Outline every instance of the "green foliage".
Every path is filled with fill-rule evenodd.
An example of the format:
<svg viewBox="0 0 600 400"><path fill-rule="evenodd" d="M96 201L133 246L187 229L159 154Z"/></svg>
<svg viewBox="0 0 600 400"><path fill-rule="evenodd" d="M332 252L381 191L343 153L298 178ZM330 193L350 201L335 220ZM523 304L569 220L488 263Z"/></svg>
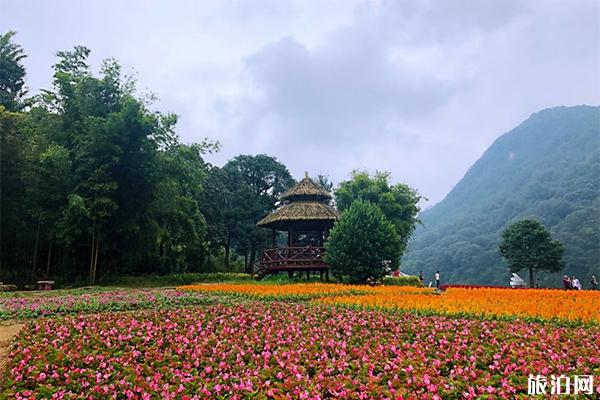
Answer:
<svg viewBox="0 0 600 400"><path fill-rule="evenodd" d="M218 150L218 144L207 140L189 145L181 143L175 129L178 117L149 110L149 100L136 97L135 81L122 74L121 66L114 59L104 61L98 75L92 72L88 61L90 50L81 46L57 53L52 87L36 97L29 108L22 107L24 69L19 69L23 54L21 48L11 42L13 32L0 37L0 84L3 89L0 106L0 223L3 231L0 240L0 280L21 285L42 278L52 278L58 282L95 284L109 281L112 277L127 274L164 274L239 270L242 256L245 269L249 271L259 251L270 238L269 231L255 227L256 222L274 209L278 196L294 183L286 167L274 158L266 155L241 155L230 161L222 168L208 165L203 159L206 153Z"/></svg>
<svg viewBox="0 0 600 400"><path fill-rule="evenodd" d="M25 78L26 72L24 67L22 61L26 56L21 46L13 42L12 40L16 32L10 31L0 36L0 106L4 106L8 111L18 111L24 106L23 99L27 92L25 85Z"/></svg>
<svg viewBox="0 0 600 400"><path fill-rule="evenodd" d="M287 273L283 272L268 275L260 281L260 284L273 284L277 285L299 283L321 283L325 282L321 278L319 274L313 272L307 280L307 278L305 273L303 271L294 273L291 278ZM331 275L327 283L342 283L338 278Z"/></svg>
<svg viewBox="0 0 600 400"><path fill-rule="evenodd" d="M400 256L400 239L393 225L385 216L378 206L364 200L355 200L347 210L343 212L339 221L335 224L325 245L326 249L325 261L332 267L332 272L338 275L348 277L349 281L354 283L366 282L368 278L381 279L391 269L397 268Z"/></svg>
<svg viewBox="0 0 600 400"><path fill-rule="evenodd" d="M423 285L418 276L385 276L382 280L382 285L393 286L409 286L422 287Z"/></svg>
<svg viewBox="0 0 600 400"><path fill-rule="evenodd" d="M120 65L114 60L105 61L98 76L91 72L88 63L89 49L79 46L70 51L58 52L52 89L45 91L27 112L13 113L0 106L0 126L2 133L0 150L2 189L0 193L2 234L0 258L0 280L23 283L45 277L75 281L87 278L91 284L112 274L133 273L164 273L210 270L210 256L205 239L207 229L201 206L202 188L207 175L203 154L216 148L215 144L205 141L199 144L183 145L174 130L176 116L149 111L144 100L136 98L134 81L122 75Z"/></svg>
<svg viewBox="0 0 600 400"><path fill-rule="evenodd" d="M552 272L558 272L565 268L562 258L564 251L564 246L559 242L551 238L551 234L539 221L532 219L524 219L514 223L505 229L502 234L502 241L499 246L500 253L507 262L510 272L518 272L524 269L530 270L530 286L534 287L533 276L533 270Z"/></svg>
<svg viewBox="0 0 600 400"><path fill-rule="evenodd" d="M368 172L354 171L349 181L341 182L335 193L335 198L338 209L342 211L347 210L355 200L360 199L371 202L379 207L386 217L394 226L400 238L399 247L401 256L405 251L408 241L419 222L418 215L420 210L418 203L423 197L415 190L404 184L390 185L390 174L386 172L377 172L371 177Z"/></svg>
<svg viewBox="0 0 600 400"><path fill-rule="evenodd" d="M598 178L600 174L600 132L598 123L599 107L580 106L553 108L536 113L516 128L500 137L469 170L464 177L442 202L420 214L423 225L417 229L407 253L402 260L403 270L409 273L417 273L422 270L427 275L431 275L439 269L446 283L461 283L507 285L510 277L497 249L503 229L513 221L533 217L542 222L565 247L565 273L581 277L590 276L600 270L600 188ZM544 274L540 276L541 286L558 286L563 284L558 274Z"/></svg>
<svg viewBox="0 0 600 400"><path fill-rule="evenodd" d="M242 273L216 272L210 273L192 273L170 274L161 276L157 275L126 276L116 277L107 282L107 285L112 286L139 288L155 287L176 286L193 284L205 282L239 282L254 281L253 275Z"/></svg>
<svg viewBox="0 0 600 400"><path fill-rule="evenodd" d="M259 220L274 210L279 197L283 193L295 183L287 168L275 158L264 154L254 155L239 155L225 164L222 170L213 169L214 178L220 181L222 191L215 200L224 199L223 203L217 204L212 201L215 207L221 208L221 224L218 229L224 230L226 252L229 253L229 247L235 247L238 252L245 255L245 272L250 273L260 249L267 246L271 239L271 235L268 230L255 226Z"/></svg>

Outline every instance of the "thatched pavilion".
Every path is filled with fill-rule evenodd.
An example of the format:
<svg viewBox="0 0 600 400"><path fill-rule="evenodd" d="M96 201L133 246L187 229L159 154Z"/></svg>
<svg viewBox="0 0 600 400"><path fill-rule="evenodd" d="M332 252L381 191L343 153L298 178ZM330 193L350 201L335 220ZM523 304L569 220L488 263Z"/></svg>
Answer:
<svg viewBox="0 0 600 400"><path fill-rule="evenodd" d="M270 273L285 271L292 275L294 271L306 271L308 276L311 271L319 271L322 279L324 271L328 275L328 267L323 260L324 250L324 243L334 223L339 217L338 211L328 203L332 200L329 192L309 178L307 173L304 178L280 197L281 206L256 224L259 226L272 229L272 248L263 250L258 267L255 272L257 278L260 279ZM287 231L287 246L278 248L276 241L277 236L276 231Z"/></svg>

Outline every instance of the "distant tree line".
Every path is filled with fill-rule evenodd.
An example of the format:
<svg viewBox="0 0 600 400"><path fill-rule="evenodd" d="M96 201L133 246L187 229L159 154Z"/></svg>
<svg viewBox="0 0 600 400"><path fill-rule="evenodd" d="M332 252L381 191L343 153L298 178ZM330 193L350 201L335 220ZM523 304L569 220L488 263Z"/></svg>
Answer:
<svg viewBox="0 0 600 400"><path fill-rule="evenodd" d="M207 141L190 145L181 143L175 131L177 116L150 111L150 99L137 95L134 81L122 73L120 65L115 60L105 60L99 74L93 74L88 63L89 49L77 46L71 51L58 51L52 87L33 97L27 97L23 60L26 56L22 48L13 42L13 31L0 37L0 224L0 280L23 283L47 276L84 280L94 283L110 275L137 273L201 272L213 270L219 263L228 268L232 251L244 258L247 271L266 237L266 233L254 226L255 222L274 208L277 197L294 183L286 167L272 157L239 155L221 168L206 163L203 156L218 149L218 144Z"/></svg>
<svg viewBox="0 0 600 400"><path fill-rule="evenodd" d="M23 61L27 54L13 41L14 31L0 36L0 281L22 284L48 277L68 282L98 283L119 275L156 273L205 272L218 270L250 272L262 249L271 243L271 231L256 227L256 222L275 209L280 195L295 183L285 165L269 155L239 155L220 167L206 163L205 154L219 150L219 144L208 140L192 144L183 144L175 131L177 115L151 111L152 96L138 95L134 79L123 74L119 62L106 59L97 75L92 72L88 60L90 50L80 46L58 53L51 88L33 96L28 96ZM335 199L341 211L349 209L354 200L366 201L379 209L395 229L396 265L417 222L419 194L406 185L389 185L389 174L356 172L349 181L341 183L335 192ZM329 191L334 191L333 184L321 174L314 179Z"/></svg>

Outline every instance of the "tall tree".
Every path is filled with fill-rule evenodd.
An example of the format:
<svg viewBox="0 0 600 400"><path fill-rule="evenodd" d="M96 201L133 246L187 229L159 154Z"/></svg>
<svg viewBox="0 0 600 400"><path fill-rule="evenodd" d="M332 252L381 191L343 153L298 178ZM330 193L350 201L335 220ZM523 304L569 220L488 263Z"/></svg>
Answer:
<svg viewBox="0 0 600 400"><path fill-rule="evenodd" d="M267 243L269 239L268 231L256 227L256 223L274 209L280 195L295 183L287 168L275 158L264 154L257 155L240 155L226 163L223 169L229 186L228 217L228 235L245 257L245 268L248 273L256 259L257 251Z"/></svg>
<svg viewBox="0 0 600 400"><path fill-rule="evenodd" d="M505 229L502 234L502 241L499 246L500 253L507 262L511 272L518 272L524 269L529 270L530 287L534 287L534 271L560 272L565 266L562 258L564 251L564 247L560 242L553 240L550 233L539 221L532 219L524 219L514 223Z"/></svg>
<svg viewBox="0 0 600 400"><path fill-rule="evenodd" d="M359 199L354 201L348 209L343 212L339 221L335 224L325 245L326 249L325 260L332 268L333 273L343 277L347 277L352 283L365 283L369 278L379 279L386 275L388 268L397 268L400 256L400 238L393 225L376 205Z"/></svg>
<svg viewBox="0 0 600 400"><path fill-rule="evenodd" d="M26 264L24 251L21 250L22 237L26 236L27 228L27 223L22 207L26 199L24 186L21 173L26 164L25 151L28 146L22 131L23 122L26 117L19 113L7 111L4 106L0 106L0 244L0 280L14 277L13 271L9 271L7 267L13 267L17 264Z"/></svg>
<svg viewBox="0 0 600 400"><path fill-rule="evenodd" d="M0 36L0 104L10 111L17 111L22 109L24 105L23 101L27 91L25 87L25 79L26 71L22 61L26 56L21 46L13 42L13 38L16 32L10 31Z"/></svg>
<svg viewBox="0 0 600 400"><path fill-rule="evenodd" d="M155 248L149 249L154 256L149 261L158 268L158 273L200 271L205 264L208 249L206 233L207 229L205 219L200 210L204 182L206 178L206 166L202 157L206 149L201 145L189 145L178 144L169 147L157 155L158 159L155 164L156 170L154 174L158 180L150 213L155 238L149 238L146 242L154 243Z"/></svg>
<svg viewBox="0 0 600 400"><path fill-rule="evenodd" d="M418 204L420 200L424 199L418 192L407 185L399 183L394 185L390 184L390 174L386 172L377 172L371 177L368 172L360 171L354 171L350 180L341 182L335 192L335 198L338 209L342 211L348 209L355 200L360 199L370 202L378 206L389 221L393 224L400 238L399 247L401 257L404 252L409 239L419 222L418 215L420 208Z"/></svg>

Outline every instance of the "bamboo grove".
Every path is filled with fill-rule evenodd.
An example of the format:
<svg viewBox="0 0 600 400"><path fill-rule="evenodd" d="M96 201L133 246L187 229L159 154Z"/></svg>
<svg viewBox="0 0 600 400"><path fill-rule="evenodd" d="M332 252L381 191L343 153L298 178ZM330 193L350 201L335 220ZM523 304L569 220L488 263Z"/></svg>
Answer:
<svg viewBox="0 0 600 400"><path fill-rule="evenodd" d="M177 116L152 110L152 96L137 94L134 80L122 73L120 65L115 60L106 60L97 74L93 73L88 61L90 50L84 47L58 52L51 87L33 96L27 95L25 69L22 62L26 55L10 32L0 37L0 61L3 72L0 76L0 170L1 174L0 281L22 284L46 277L72 282L103 282L115 275L128 274L213 271L218 268L232 270L249 268L265 235L253 224L273 208L278 195L294 183L286 167L268 155L238 156L221 168L208 164L203 158L206 153L218 150L219 144L207 140L194 144L182 144L175 131Z"/></svg>

